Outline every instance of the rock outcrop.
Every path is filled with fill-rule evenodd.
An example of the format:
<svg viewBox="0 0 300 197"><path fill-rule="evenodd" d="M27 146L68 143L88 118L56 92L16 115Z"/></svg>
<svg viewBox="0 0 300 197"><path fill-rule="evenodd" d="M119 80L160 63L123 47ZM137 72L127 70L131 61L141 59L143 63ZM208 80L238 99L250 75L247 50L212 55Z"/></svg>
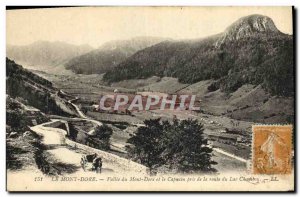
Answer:
<svg viewBox="0 0 300 197"><path fill-rule="evenodd" d="M260 15L252 15L241 18L228 27L224 32L221 37L217 40L216 45L218 47L224 43L228 41L232 41L247 37L254 36L261 34L281 34L281 33L276 27L272 19L266 16Z"/></svg>

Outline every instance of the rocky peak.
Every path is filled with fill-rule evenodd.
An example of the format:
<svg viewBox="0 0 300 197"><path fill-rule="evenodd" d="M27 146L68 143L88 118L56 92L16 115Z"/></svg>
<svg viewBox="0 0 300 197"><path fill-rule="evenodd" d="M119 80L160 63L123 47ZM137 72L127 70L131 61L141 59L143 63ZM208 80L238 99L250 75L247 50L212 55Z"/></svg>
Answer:
<svg viewBox="0 0 300 197"><path fill-rule="evenodd" d="M252 15L244 17L243 17L238 20L228 27L220 38L216 43L216 46L219 46L226 41L238 40L238 39L255 35L263 33L266 34L280 33L280 32L276 27L272 19L266 16L260 15Z"/></svg>

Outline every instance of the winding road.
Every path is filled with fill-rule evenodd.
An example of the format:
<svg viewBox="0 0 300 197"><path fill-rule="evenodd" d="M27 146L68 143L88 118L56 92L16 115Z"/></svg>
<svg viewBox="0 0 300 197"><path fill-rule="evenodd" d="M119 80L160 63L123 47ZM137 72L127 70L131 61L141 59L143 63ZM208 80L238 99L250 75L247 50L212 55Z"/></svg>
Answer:
<svg viewBox="0 0 300 197"><path fill-rule="evenodd" d="M244 170L247 163L247 160L225 151L219 148L213 148L214 152L214 159L216 160L220 160L222 159L216 157L223 157L222 160L226 160L227 163L234 163L232 164L240 163L240 165L244 166L243 168ZM75 110L79 117L77 118L72 118L75 120L84 120L92 123L93 125L97 126L101 126L104 124L99 121L93 119L85 115L76 104L73 103L74 101L78 99L79 98L75 98L75 99L68 100L67 102L74 107ZM118 147L118 144L114 144L113 141L111 144L112 148L117 147ZM87 132L92 135L94 133L94 129L90 130L92 131ZM223 162L219 164L223 171ZM136 126L144 126L144 124L136 124ZM62 91L60 92L66 95L68 95ZM49 130L52 130L47 128L46 130L51 131ZM46 141L48 137L46 135ZM232 160L232 162L229 161ZM235 165L238 166L240 166L239 165ZM44 130L46 129L41 129Z"/></svg>
<svg viewBox="0 0 300 197"><path fill-rule="evenodd" d="M94 129L97 126L101 126L104 124L99 121L93 119L87 116L81 111L77 105L72 102L78 99L77 97L74 99L68 100L67 102L72 106L73 106L76 112L79 116L81 118L72 118L75 120L82 120L90 122L94 125ZM91 135L93 135L95 130L93 129L88 132L87 133ZM60 91L61 93L67 95L66 93L61 90ZM58 94L59 90L58 92L55 94Z"/></svg>
<svg viewBox="0 0 300 197"><path fill-rule="evenodd" d="M46 147L51 147L44 151L49 153L57 162L61 162L65 164L69 164L75 166L78 170L71 175L76 175L80 176L85 175L94 175L96 173L91 171L91 163L88 171L83 171L80 164L80 160L82 155L95 153L96 150L93 151L93 148L83 148L77 147L75 151L73 146L72 147L66 143L66 136L67 132L65 130L58 128L49 127L49 125L61 120L54 120L35 126L31 127L31 130L43 137L42 138L42 144L46 145ZM103 173L111 175L115 173L116 174L120 173L124 174L129 173L135 173L140 170L144 168L144 172L146 172L146 167L131 161L125 159L104 151L100 151L106 154L101 156L103 160L103 166L101 176ZM138 165L139 169L136 168ZM125 167L124 163L126 165L126 169Z"/></svg>

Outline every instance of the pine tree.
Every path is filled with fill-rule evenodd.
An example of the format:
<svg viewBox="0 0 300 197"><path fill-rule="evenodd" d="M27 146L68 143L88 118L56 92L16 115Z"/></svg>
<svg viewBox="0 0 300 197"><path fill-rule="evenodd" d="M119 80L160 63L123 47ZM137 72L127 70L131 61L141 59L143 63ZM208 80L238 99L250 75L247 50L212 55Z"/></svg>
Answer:
<svg viewBox="0 0 300 197"><path fill-rule="evenodd" d="M211 166L217 163L212 160L212 148L208 147L207 141L203 135L203 125L196 120L191 120L191 119L180 121L175 118L172 123L166 121L160 122L160 119L146 120L144 127L139 127L135 135L131 137L128 141L133 146L128 146L127 149L130 157L146 166L150 168L150 173L155 169L163 165L172 170L175 170L182 173L201 172L215 172L216 170Z"/></svg>
<svg viewBox="0 0 300 197"><path fill-rule="evenodd" d="M197 120L188 119L188 120L179 121L175 121L170 128L168 137L168 141L164 157L168 161L166 162L171 164L170 167L176 169L180 172L188 173L193 172L212 172L217 171L211 166L217 163L211 160L212 154L212 148L208 147L207 140L203 136L203 125L199 124Z"/></svg>
<svg viewBox="0 0 300 197"><path fill-rule="evenodd" d="M145 126L141 127L139 127L135 135L131 137L128 141L128 143L132 144L134 146L127 146L127 150L129 154L133 160L138 161L142 164L150 168L150 173L152 173L153 169L163 164L163 159L161 158L161 154L164 149L161 144L161 139L163 131L163 126L160 122L160 119L152 119L150 120L145 120L144 122Z"/></svg>
<svg viewBox="0 0 300 197"><path fill-rule="evenodd" d="M112 128L108 126L105 124L101 125L103 126L97 126L95 129L95 138L101 141L98 142L98 147L99 149L108 150L110 149L110 138L113 132Z"/></svg>

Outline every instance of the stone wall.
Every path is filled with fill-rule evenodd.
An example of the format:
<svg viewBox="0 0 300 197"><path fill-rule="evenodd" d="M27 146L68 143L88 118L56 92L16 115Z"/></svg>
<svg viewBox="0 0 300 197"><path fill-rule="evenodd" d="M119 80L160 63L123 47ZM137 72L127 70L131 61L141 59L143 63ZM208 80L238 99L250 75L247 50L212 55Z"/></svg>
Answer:
<svg viewBox="0 0 300 197"><path fill-rule="evenodd" d="M64 120L54 119L52 119L51 122L49 122L42 124L44 127L48 127L59 128L64 130L67 131L68 136L70 134L68 122Z"/></svg>

